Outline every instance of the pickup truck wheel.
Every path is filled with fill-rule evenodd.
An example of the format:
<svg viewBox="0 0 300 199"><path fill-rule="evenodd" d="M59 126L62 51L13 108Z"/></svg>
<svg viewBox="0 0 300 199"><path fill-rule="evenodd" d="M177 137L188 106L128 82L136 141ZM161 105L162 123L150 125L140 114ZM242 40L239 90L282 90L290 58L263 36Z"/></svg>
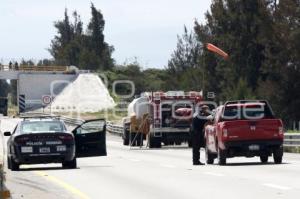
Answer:
<svg viewBox="0 0 300 199"><path fill-rule="evenodd" d="M267 163L268 162L268 158L270 158L266 155L262 155L261 154L260 159L262 163Z"/></svg>
<svg viewBox="0 0 300 199"><path fill-rule="evenodd" d="M281 164L282 162L283 153L283 149L281 146L280 148L274 149L273 153L273 157L275 164Z"/></svg>
<svg viewBox="0 0 300 199"><path fill-rule="evenodd" d="M12 158L8 159L10 160L10 166L12 171L18 171L20 166L19 164L15 162Z"/></svg>
<svg viewBox="0 0 300 199"><path fill-rule="evenodd" d="M192 148L192 141L190 139L188 142L188 147L191 148Z"/></svg>
<svg viewBox="0 0 300 199"><path fill-rule="evenodd" d="M214 163L214 159L215 159L213 154L209 152L208 148L206 147L205 146L206 159L206 163L209 164L213 164Z"/></svg>
<svg viewBox="0 0 300 199"><path fill-rule="evenodd" d="M218 151L218 164L221 165L226 165L226 151L219 148Z"/></svg>

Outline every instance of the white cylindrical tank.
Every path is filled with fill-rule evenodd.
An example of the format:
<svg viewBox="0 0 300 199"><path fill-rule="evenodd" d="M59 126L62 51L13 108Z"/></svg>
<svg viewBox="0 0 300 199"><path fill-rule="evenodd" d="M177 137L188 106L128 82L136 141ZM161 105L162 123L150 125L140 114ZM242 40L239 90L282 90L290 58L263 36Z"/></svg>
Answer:
<svg viewBox="0 0 300 199"><path fill-rule="evenodd" d="M128 115L129 117L134 116L138 119L142 118L144 114L146 114L150 112L150 105L149 101L147 97L141 97L136 99L135 99L129 104L128 109Z"/></svg>

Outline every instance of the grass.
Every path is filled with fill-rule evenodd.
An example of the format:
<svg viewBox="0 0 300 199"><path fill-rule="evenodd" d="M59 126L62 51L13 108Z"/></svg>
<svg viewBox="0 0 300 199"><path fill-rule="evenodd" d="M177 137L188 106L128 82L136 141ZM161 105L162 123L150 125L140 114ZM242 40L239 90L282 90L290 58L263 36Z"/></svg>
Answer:
<svg viewBox="0 0 300 199"><path fill-rule="evenodd" d="M300 133L300 131L296 130L288 130L287 133Z"/></svg>
<svg viewBox="0 0 300 199"><path fill-rule="evenodd" d="M300 147L284 147L284 151L290 153L300 153Z"/></svg>

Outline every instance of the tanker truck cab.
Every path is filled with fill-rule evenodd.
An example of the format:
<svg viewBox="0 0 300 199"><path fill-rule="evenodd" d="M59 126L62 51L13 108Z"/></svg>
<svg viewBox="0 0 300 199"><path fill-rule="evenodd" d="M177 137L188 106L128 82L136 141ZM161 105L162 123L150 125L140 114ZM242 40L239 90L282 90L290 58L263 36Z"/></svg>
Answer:
<svg viewBox="0 0 300 199"><path fill-rule="evenodd" d="M254 101L233 101L225 103L225 105L218 107L212 123L206 126L205 130L206 146L206 160L207 164L213 164L215 158L217 158L220 165L226 164L226 159L241 156L250 158L255 156L260 157L261 162L264 163L268 162L269 156L273 155L274 162L278 164L282 162L283 152L283 138L284 140L283 124L281 120L276 118L275 117L268 101L256 100Z"/></svg>

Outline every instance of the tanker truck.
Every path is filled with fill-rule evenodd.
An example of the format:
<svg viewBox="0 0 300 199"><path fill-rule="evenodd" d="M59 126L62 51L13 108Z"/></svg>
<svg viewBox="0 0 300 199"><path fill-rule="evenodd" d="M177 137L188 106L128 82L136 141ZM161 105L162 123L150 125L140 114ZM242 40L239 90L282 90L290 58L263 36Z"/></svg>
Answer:
<svg viewBox="0 0 300 199"><path fill-rule="evenodd" d="M129 104L127 117L123 118L123 127L124 131L122 136L124 145L136 146L137 145L142 146L144 140L147 140L149 148L161 148L162 144L166 146L169 145L180 145L183 143L187 143L191 146L191 135L190 133L192 116L196 106L203 100L201 92L189 91L191 92L175 91L169 91L167 92L148 92L142 93L140 97L135 99Z"/></svg>

